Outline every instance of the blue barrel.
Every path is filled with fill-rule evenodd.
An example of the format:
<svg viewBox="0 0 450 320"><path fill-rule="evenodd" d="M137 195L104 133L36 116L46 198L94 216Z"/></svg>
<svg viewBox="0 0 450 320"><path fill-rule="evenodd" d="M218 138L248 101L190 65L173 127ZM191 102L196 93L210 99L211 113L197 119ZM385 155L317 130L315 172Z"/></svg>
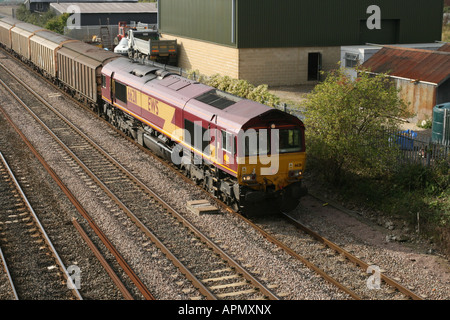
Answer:
<svg viewBox="0 0 450 320"><path fill-rule="evenodd" d="M448 119L447 121L447 125L445 125L445 113L447 113L447 118L450 118L450 102L444 104L436 105L433 109L432 135L432 142L436 142L441 143L445 137L450 138L450 128Z"/></svg>
<svg viewBox="0 0 450 320"><path fill-rule="evenodd" d="M411 130L408 130L400 132L397 138L397 144L399 144L401 148L401 150L413 150L414 146L414 141L417 137L417 132Z"/></svg>

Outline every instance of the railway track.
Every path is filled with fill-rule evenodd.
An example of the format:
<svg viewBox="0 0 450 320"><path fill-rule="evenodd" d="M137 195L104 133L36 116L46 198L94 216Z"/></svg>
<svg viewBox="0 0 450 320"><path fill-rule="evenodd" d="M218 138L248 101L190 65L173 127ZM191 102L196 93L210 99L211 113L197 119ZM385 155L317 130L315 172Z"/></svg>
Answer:
<svg viewBox="0 0 450 320"><path fill-rule="evenodd" d="M282 217L289 223L301 231L305 233L323 245L321 248L325 255L337 257L340 262L347 262L359 268L364 273L378 277L379 283L375 286L376 283L372 283L372 288L370 288L370 284L368 289L381 289L380 282L383 281L390 287L386 289L389 297L390 294L391 296L395 295L397 291L404 295L405 298L415 300L423 300L422 298L392 278L386 275L383 270L371 263L365 262L358 257L352 254L338 245L317 233L299 222L286 213L281 213ZM363 280L367 280L365 276Z"/></svg>
<svg viewBox="0 0 450 320"><path fill-rule="evenodd" d="M30 204L18 180L24 185L28 185L27 178L23 176L15 176L2 154L0 152L0 188L2 195L0 202L0 246L2 250L2 264L8 277L12 293L15 299L82 299L69 273L60 258L47 234Z"/></svg>
<svg viewBox="0 0 450 320"><path fill-rule="evenodd" d="M43 167L56 183L74 206L83 218L84 217L95 234L118 261L119 265L136 285L136 286L141 292L145 299L153 299L147 288L143 286L140 280L114 248L98 227L90 218L85 210L65 185L38 152L31 143L9 117L1 107L0 112L13 129L18 133L22 140L31 152L37 159L41 163ZM89 236L75 218L73 218L72 223L90 249L94 254L115 284L126 300L133 300L134 298L126 288L124 284L119 278L117 274L110 265ZM64 234L60 225L57 234ZM9 275L7 268L5 262L5 269L6 275ZM61 245L67 247L67 242Z"/></svg>
<svg viewBox="0 0 450 320"><path fill-rule="evenodd" d="M366 297L355 292L355 290L351 289L352 285L345 285L336 280L308 259L302 256L288 245L277 239L275 235L272 235L267 231L258 226L251 221L241 216L219 200L213 197L206 191L204 192L215 202L225 210L236 215L237 217L242 218L250 225L260 232L267 239L281 248L286 252L303 263L316 272L322 277L346 293L351 297L355 299L365 299ZM363 274L366 273L363 279L367 279L368 275L366 272L369 264L354 259L356 258L348 254L341 248L313 232L304 226L300 226L297 222L285 216L286 222L295 226L315 239L320 244L317 249L322 250L333 249L339 257L340 263L346 261L346 262L350 261L361 268ZM421 299L411 291L385 275L381 273L380 278L394 290L403 293L406 298L415 299ZM154 158L175 170L176 172L177 168L163 160L157 157L152 155L150 151L137 145L143 150ZM179 176L180 176L191 184L195 184L194 182L187 178L181 173L177 172ZM324 254L332 257L329 252ZM212 279L216 279L221 277L211 278ZM215 287L220 287L220 285L216 285ZM125 137L122 133L118 133Z"/></svg>
<svg viewBox="0 0 450 320"><path fill-rule="evenodd" d="M25 84L8 71L2 75L2 83L4 87L14 88L9 90L57 142L66 151L72 162L83 170L83 179L94 181L93 188L100 187L105 195L101 201L114 207L112 214L122 219L124 213L179 269L207 299L278 299L275 295L221 249L205 236L155 193L147 187L103 150L36 94Z"/></svg>

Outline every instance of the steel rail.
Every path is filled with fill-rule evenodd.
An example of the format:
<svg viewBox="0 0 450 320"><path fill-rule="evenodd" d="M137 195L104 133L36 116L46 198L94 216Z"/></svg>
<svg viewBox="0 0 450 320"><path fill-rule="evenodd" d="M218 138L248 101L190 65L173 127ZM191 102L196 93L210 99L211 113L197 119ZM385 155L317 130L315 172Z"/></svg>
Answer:
<svg viewBox="0 0 450 320"><path fill-rule="evenodd" d="M47 163L39 153L6 113L1 107L0 110L11 125L36 157L44 167L60 188L82 216L86 219L90 226L105 245L115 257L119 264L124 270L146 299L154 300L154 298L148 289L143 285L141 280L137 276L125 260L110 242L109 240L91 218L87 212L59 177Z"/></svg>
<svg viewBox="0 0 450 320"><path fill-rule="evenodd" d="M220 248L211 240L194 226L152 190L131 173L91 139L88 136L72 125L68 119L37 94L19 79L13 75L7 70L11 75L45 105L58 115L61 119L81 136L131 179L135 181L143 190L156 200L179 221L186 227L197 235L211 248L225 260L247 280L260 290L260 292L267 296L271 301L280 299L254 277L237 262ZM162 250L168 254L169 258L195 285L208 299L218 299L183 265L147 227L140 222L140 221L109 189L66 145L30 110L33 116L65 150L105 192L107 192L116 203L145 234Z"/></svg>
<svg viewBox="0 0 450 320"><path fill-rule="evenodd" d="M356 265L361 267L365 271L367 271L370 265L366 263L339 246L305 226L287 214L282 212L282 216L295 226L310 235L316 239L345 257ZM397 289L404 294L414 300L422 300L424 299L414 293L383 273L380 273L381 280L385 281L385 283ZM342 208L331 203L332 206L341 211L343 211ZM321 198L315 195L311 195L317 199L322 200ZM327 203L330 203L328 200Z"/></svg>
<svg viewBox="0 0 450 320"><path fill-rule="evenodd" d="M351 296L354 300L361 300L361 297L352 290L345 286L329 275L324 271L311 262L277 239L271 235L262 228L257 225L247 218L234 211L224 203L222 204L228 207L227 210L231 211L235 215L239 217L253 228L262 234L266 239L279 247L284 250L284 251L304 264L309 268L314 271L327 281L340 289L344 292Z"/></svg>
<svg viewBox="0 0 450 320"><path fill-rule="evenodd" d="M76 219L77 218L72 218L72 222L74 226L80 234L94 254L100 262L107 272L113 281L119 289L126 300L134 300L133 296L129 292L119 278L97 248Z"/></svg>
<svg viewBox="0 0 450 320"><path fill-rule="evenodd" d="M111 190L91 171L43 122L12 90L8 90L22 105L25 108L29 111L32 116L52 137L78 164L97 184L127 215L141 230L172 262L194 285L207 299L213 300L217 300L217 297L212 293L207 288L201 281L194 276L182 262L178 260L168 248L142 223L129 208L124 205L121 200L117 198ZM19 79L15 79L18 81L38 99L48 107L53 109L50 105ZM140 279L135 283L138 287L145 288L144 291L149 291L142 285ZM146 297L153 300L153 296L148 292L149 294L145 294ZM8 86L0 79L0 84L4 85L7 89ZM78 130L77 130L81 135L85 135ZM69 121L63 117L63 121ZM87 220L92 222L92 219ZM106 242L106 237L103 238Z"/></svg>
<svg viewBox="0 0 450 320"><path fill-rule="evenodd" d="M71 277L68 272L65 266L52 243L34 210L28 200L17 180L2 154L0 152L0 158L2 162L4 162L6 168L14 184L19 192L20 196L28 208L36 225L37 225L44 239L52 254L66 278L67 281L71 289L74 294L79 300L84 300L73 282Z"/></svg>
<svg viewBox="0 0 450 320"><path fill-rule="evenodd" d="M3 261L4 270L7 275L10 286L14 296L15 300L19 300L16 289L15 288L14 283L9 271L6 260L0 247L0 256L2 263Z"/></svg>

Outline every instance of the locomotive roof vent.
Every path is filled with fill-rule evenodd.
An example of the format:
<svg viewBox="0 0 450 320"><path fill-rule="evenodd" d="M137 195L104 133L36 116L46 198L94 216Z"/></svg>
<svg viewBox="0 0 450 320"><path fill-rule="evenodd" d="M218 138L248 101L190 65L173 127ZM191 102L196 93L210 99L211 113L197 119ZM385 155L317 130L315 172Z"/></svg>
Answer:
<svg viewBox="0 0 450 320"><path fill-rule="evenodd" d="M196 98L195 99L204 103L222 110L242 100L242 98L235 96L225 92L218 90L214 89L212 90L207 92L203 94Z"/></svg>
<svg viewBox="0 0 450 320"><path fill-rule="evenodd" d="M169 71L161 69L160 69L155 72L155 73L158 77L159 80L161 80L170 75L178 75L175 73L173 73Z"/></svg>
<svg viewBox="0 0 450 320"><path fill-rule="evenodd" d="M159 69L155 68L150 69L146 68L135 68L137 69L133 69L130 73L138 77L143 77L150 74L154 73Z"/></svg>

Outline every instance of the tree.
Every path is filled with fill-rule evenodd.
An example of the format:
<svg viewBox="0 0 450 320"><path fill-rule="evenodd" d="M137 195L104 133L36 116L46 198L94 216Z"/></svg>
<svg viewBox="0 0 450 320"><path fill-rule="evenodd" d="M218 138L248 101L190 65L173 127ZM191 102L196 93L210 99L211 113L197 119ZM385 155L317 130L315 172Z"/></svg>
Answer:
<svg viewBox="0 0 450 320"><path fill-rule="evenodd" d="M338 184L342 183L345 178L345 173L370 175L375 176L382 173L393 163L397 148L392 142L392 137L385 133L391 131L398 131L400 117L409 117L406 105L398 95L398 91L387 75L373 75L358 69L359 76L352 81L342 68L328 74L325 81L319 84L315 88L307 97L305 104L305 119L306 135L308 150L308 157L312 162L312 167L319 166L328 181Z"/></svg>
<svg viewBox="0 0 450 320"><path fill-rule="evenodd" d="M64 28L67 24L67 20L71 14L67 13L63 13L63 14L52 18L47 21L45 25L45 28L52 31L57 33L64 34Z"/></svg>

